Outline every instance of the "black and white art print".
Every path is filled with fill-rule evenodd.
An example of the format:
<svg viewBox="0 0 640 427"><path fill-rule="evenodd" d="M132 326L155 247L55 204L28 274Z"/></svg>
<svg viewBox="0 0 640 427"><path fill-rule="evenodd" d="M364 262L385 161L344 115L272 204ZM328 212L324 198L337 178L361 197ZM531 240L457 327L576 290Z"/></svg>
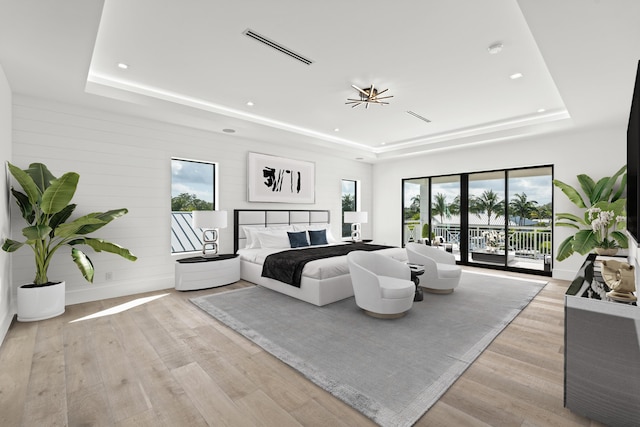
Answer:
<svg viewBox="0 0 640 427"><path fill-rule="evenodd" d="M290 159L257 153L248 153L248 202L315 203L315 164L311 162Z"/></svg>

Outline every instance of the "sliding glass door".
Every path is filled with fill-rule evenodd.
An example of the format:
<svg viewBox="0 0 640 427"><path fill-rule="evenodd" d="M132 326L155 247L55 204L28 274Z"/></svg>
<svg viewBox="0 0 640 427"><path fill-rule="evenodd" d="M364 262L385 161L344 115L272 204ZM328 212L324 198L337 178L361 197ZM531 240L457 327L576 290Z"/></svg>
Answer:
<svg viewBox="0 0 640 427"><path fill-rule="evenodd" d="M402 238L403 246L408 242L413 242L422 241L429 238L429 184L430 180L427 178L417 178L419 179L404 180L403 189L403 229Z"/></svg>
<svg viewBox="0 0 640 427"><path fill-rule="evenodd" d="M433 239L433 244L455 255L457 260L460 260L460 254L459 250L461 227L461 208L460 204L461 196L460 175L433 177L432 180L431 217L432 223L432 227L431 231Z"/></svg>
<svg viewBox="0 0 640 427"><path fill-rule="evenodd" d="M505 265L509 255L505 249L505 237L506 233L505 226L505 171L495 171L491 172L468 174L468 227L467 232L469 261L475 263Z"/></svg>
<svg viewBox="0 0 640 427"><path fill-rule="evenodd" d="M552 218L553 214L552 205L552 167L540 167L508 171L509 216L510 220L508 245L513 257L511 264L516 267L527 269L551 271L552 255Z"/></svg>
<svg viewBox="0 0 640 427"><path fill-rule="evenodd" d="M552 258L552 180L553 166L534 167L407 179L403 180L403 244L415 241L437 246L442 250L453 253L459 263L478 266L528 272L550 273Z"/></svg>

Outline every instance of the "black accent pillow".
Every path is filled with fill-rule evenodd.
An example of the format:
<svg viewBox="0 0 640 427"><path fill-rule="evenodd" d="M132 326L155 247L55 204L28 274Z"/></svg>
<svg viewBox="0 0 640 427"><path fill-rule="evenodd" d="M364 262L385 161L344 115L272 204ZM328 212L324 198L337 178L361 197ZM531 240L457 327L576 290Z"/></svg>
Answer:
<svg viewBox="0 0 640 427"><path fill-rule="evenodd" d="M323 230L308 230L311 245L321 245L328 244L327 238L326 235L326 229L321 229Z"/></svg>
<svg viewBox="0 0 640 427"><path fill-rule="evenodd" d="M306 233L305 231L302 231L298 232L287 232L290 244L290 247L293 248L309 246L309 242L307 240Z"/></svg>

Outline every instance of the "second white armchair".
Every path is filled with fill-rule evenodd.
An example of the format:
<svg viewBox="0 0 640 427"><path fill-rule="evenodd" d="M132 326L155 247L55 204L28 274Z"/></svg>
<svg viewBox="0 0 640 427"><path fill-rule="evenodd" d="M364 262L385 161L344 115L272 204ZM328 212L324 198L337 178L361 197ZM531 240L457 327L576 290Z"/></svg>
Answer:
<svg viewBox="0 0 640 427"><path fill-rule="evenodd" d="M406 248L409 262L411 263L424 265L425 273L420 278L420 286L429 292L438 293L451 293L458 285L460 281L462 270L460 266L456 265L455 256L450 253L440 249L422 244L414 243L407 243Z"/></svg>

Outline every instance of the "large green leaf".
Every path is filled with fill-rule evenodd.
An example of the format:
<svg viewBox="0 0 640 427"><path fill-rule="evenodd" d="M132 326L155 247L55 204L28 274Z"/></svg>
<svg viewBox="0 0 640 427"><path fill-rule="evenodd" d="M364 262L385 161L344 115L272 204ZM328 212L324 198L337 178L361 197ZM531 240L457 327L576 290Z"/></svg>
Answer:
<svg viewBox="0 0 640 427"><path fill-rule="evenodd" d="M556 257L557 261L562 261L567 258L571 256L574 252L573 248L573 244L574 236L569 236L559 245L558 250Z"/></svg>
<svg viewBox="0 0 640 427"><path fill-rule="evenodd" d="M582 189L587 197L588 200L591 200L596 185L592 178L585 174L579 174L581 175L577 175L578 182L579 182Z"/></svg>
<svg viewBox="0 0 640 427"><path fill-rule="evenodd" d="M620 186L619 187L616 193L612 196L611 201L615 201L621 197L625 193L627 182L627 174L625 173L622 177Z"/></svg>
<svg viewBox="0 0 640 427"><path fill-rule="evenodd" d="M628 238L626 233L621 231L614 231L611 233L611 237L613 237L621 248L628 248Z"/></svg>
<svg viewBox="0 0 640 427"><path fill-rule="evenodd" d="M581 218L576 215L569 213L557 213L556 216L556 220L567 220L579 223L585 225L587 225L586 224L583 218Z"/></svg>
<svg viewBox="0 0 640 427"><path fill-rule="evenodd" d="M68 172L59 178L52 181L50 186L45 191L42 196L41 207L42 211L47 214L54 214L61 211L69 204L76 190L79 178L78 174L74 172Z"/></svg>
<svg viewBox="0 0 640 427"><path fill-rule="evenodd" d="M22 231L23 235L30 241L35 240L41 240L45 238L51 231L50 227L46 225L35 225L24 228Z"/></svg>
<svg viewBox="0 0 640 427"><path fill-rule="evenodd" d="M27 196L23 193L11 188L11 192L15 199L17 204L21 211L22 216L28 224L33 224L35 217L35 212L33 206L30 202Z"/></svg>
<svg viewBox="0 0 640 427"><path fill-rule="evenodd" d="M83 276L88 282L92 283L94 276L94 268L92 263L90 259L81 251L75 248L72 248L71 255L73 260L81 272Z"/></svg>
<svg viewBox="0 0 640 427"><path fill-rule="evenodd" d="M32 163L26 171L33 180L36 185L39 189L40 193L44 193L47 188L49 187L51 182L56 179L55 177L48 169L44 164L40 163Z"/></svg>
<svg viewBox="0 0 640 427"><path fill-rule="evenodd" d="M569 199L571 201L577 206L581 208L586 208L584 201L581 196L576 189L569 185L561 181L557 180L553 180L553 184L562 190L562 191Z"/></svg>
<svg viewBox="0 0 640 427"><path fill-rule="evenodd" d="M105 241L102 239L83 237L84 238L79 238L69 242L68 244L71 245L85 244L89 246L97 252L101 252L102 251L112 253L119 255L128 260L133 261L137 260L137 257L134 255L127 249L115 244Z"/></svg>
<svg viewBox="0 0 640 427"><path fill-rule="evenodd" d="M33 180L26 172L10 163L8 163L9 170L13 176L20 185L26 194L31 205L36 205L40 201L41 193Z"/></svg>
<svg viewBox="0 0 640 427"><path fill-rule="evenodd" d="M76 208L76 204L70 204L63 209L52 216L49 221L50 226L55 233L56 228L57 228L67 220Z"/></svg>
<svg viewBox="0 0 640 427"><path fill-rule="evenodd" d="M91 233L99 229L113 220L122 216L128 213L128 211L126 208L122 208L100 213L102 212L91 213L85 216L98 219L102 221L101 223L89 224L86 225L77 231L77 234L84 235Z"/></svg>
<svg viewBox="0 0 640 427"><path fill-rule="evenodd" d="M601 201L593 205L593 208L598 208L604 211L613 211L616 216L623 216L626 208L626 199L622 198L617 200L614 202Z"/></svg>
<svg viewBox="0 0 640 427"><path fill-rule="evenodd" d="M581 230L576 233L573 237L573 250L583 255L584 255L590 252L600 244L599 239L592 230Z"/></svg>
<svg viewBox="0 0 640 427"><path fill-rule="evenodd" d="M97 224L102 224L105 222L103 220L96 218L87 216L83 216L69 223L61 224L55 229L54 233L56 237L59 237L64 239L72 237L79 234L77 230L81 230L84 226L88 225Z"/></svg>
<svg viewBox="0 0 640 427"><path fill-rule="evenodd" d="M20 242L10 239L6 239L2 247L3 250L7 252L13 252L17 250L24 245L24 242Z"/></svg>
<svg viewBox="0 0 640 427"><path fill-rule="evenodd" d="M610 189L609 185L610 179L609 177L604 177L599 180L596 184L590 197L590 201L591 205L595 204L602 201L608 201L610 194ZM607 188L609 188L609 192L607 194Z"/></svg>

